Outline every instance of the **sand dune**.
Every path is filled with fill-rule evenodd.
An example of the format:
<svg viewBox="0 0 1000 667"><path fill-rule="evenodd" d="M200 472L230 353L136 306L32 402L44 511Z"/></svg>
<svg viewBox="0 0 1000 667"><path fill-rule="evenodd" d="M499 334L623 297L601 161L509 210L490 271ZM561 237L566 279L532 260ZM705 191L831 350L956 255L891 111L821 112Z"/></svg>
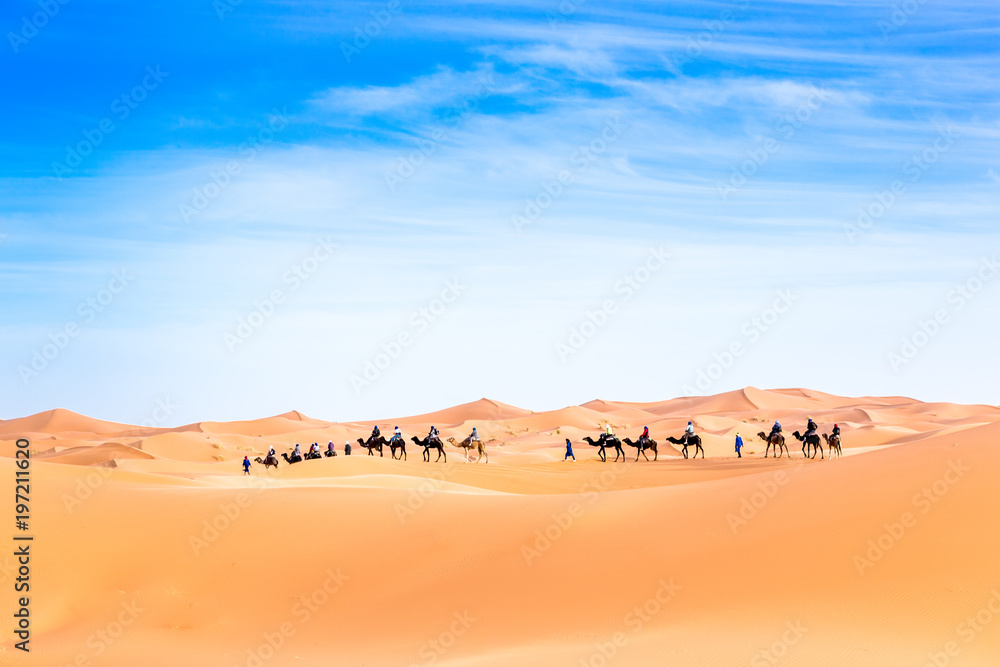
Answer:
<svg viewBox="0 0 1000 667"><path fill-rule="evenodd" d="M955 642L949 664L996 665L1000 654L1000 532L992 529L1000 498L994 491L1000 466L1000 408L922 403L906 398L842 398L808 390L747 390L638 405L604 400L537 414L487 399L425 415L387 421L420 436L432 422L447 435L463 436L474 425L492 436L489 464L465 464L460 449L447 446L448 463L424 463L420 449L408 443L406 460L342 453L343 440L366 436L371 423L333 424L293 412L253 421L199 423L175 429L145 429L93 419L61 410L0 422L0 469L12 479L14 439L26 433L34 449L32 654L15 652L8 632L0 646L0 665L476 665L924 665ZM844 427L844 458L803 460L799 443L789 438L790 457L762 459L764 447L755 437L777 416L791 432L809 415L827 432L835 419ZM609 419L633 439L646 423L660 443L660 461L635 461L636 449L626 447L627 463L601 463L581 438ZM267 448L334 440L341 456L242 475L238 462ZM684 460L664 439L679 434L690 418L704 437L708 459ZM563 439L573 439L578 462L563 463ZM738 430L746 440L743 459L735 458L731 441ZM11 579L11 559L0 557L0 579ZM12 598L0 597L0 612L10 613ZM979 615L980 631L962 624Z"/></svg>
<svg viewBox="0 0 1000 667"><path fill-rule="evenodd" d="M439 427L456 424L471 420L492 421L499 421L529 415L531 411L504 404L498 401L483 398L476 401L439 411L415 416L392 419L393 423L420 424L435 425Z"/></svg>

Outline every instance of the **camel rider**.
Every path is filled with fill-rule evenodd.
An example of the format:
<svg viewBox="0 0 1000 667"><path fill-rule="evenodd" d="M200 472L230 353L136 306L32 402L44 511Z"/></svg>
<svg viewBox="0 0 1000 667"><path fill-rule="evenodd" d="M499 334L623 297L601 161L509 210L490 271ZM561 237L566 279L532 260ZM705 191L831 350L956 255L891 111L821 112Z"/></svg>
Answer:
<svg viewBox="0 0 1000 667"><path fill-rule="evenodd" d="M773 425L771 430L770 437L773 438L776 434L780 434L782 431L782 427L780 423L776 420Z"/></svg>
<svg viewBox="0 0 1000 667"><path fill-rule="evenodd" d="M273 446L274 445L270 446L267 454L265 458L272 458L277 461L277 458L275 450Z"/></svg>
<svg viewBox="0 0 1000 667"><path fill-rule="evenodd" d="M477 427L474 427L470 436L470 442L480 442L480 438Z"/></svg>
<svg viewBox="0 0 1000 667"><path fill-rule="evenodd" d="M300 444L296 443L292 456L294 458L296 457L301 458Z"/></svg>
<svg viewBox="0 0 1000 667"><path fill-rule="evenodd" d="M695 435L693 424L690 420L686 427L683 438L685 445L689 439Z"/></svg>
<svg viewBox="0 0 1000 667"><path fill-rule="evenodd" d="M319 448L318 443L315 442L311 445L310 450L310 455L314 455L319 454Z"/></svg>
<svg viewBox="0 0 1000 667"><path fill-rule="evenodd" d="M639 438L639 443L646 443L649 439L649 431L648 426L644 426L643 432Z"/></svg>
<svg viewBox="0 0 1000 667"><path fill-rule="evenodd" d="M610 422L606 423L605 433L601 435L603 435L604 440L610 440L614 439L614 434Z"/></svg>
<svg viewBox="0 0 1000 667"><path fill-rule="evenodd" d="M378 425L375 425L373 430L369 441L373 443L377 441L381 434Z"/></svg>
<svg viewBox="0 0 1000 667"><path fill-rule="evenodd" d="M392 438L393 441L402 442L403 438L401 431L399 426L395 426L394 431Z"/></svg>
<svg viewBox="0 0 1000 667"><path fill-rule="evenodd" d="M336 455L333 442L329 441L328 443L327 456L334 456Z"/></svg>
<svg viewBox="0 0 1000 667"><path fill-rule="evenodd" d="M428 437L428 442L440 441L440 437L438 429L432 425L429 432Z"/></svg>
<svg viewBox="0 0 1000 667"><path fill-rule="evenodd" d="M811 417L808 417L807 429L805 434L803 437L815 436L818 429L817 424L813 421Z"/></svg>
<svg viewBox="0 0 1000 667"><path fill-rule="evenodd" d="M833 436L838 437L840 437L841 433L841 430L838 424L835 424L833 428Z"/></svg>

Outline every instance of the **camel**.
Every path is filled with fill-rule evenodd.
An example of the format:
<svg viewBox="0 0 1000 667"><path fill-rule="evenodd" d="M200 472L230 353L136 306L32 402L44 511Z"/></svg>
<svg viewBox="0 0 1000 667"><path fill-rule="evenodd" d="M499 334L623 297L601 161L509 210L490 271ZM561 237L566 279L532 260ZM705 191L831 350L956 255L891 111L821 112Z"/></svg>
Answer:
<svg viewBox="0 0 1000 667"><path fill-rule="evenodd" d="M405 440L402 438L397 439L393 438L387 441L384 437L380 436L379 439L381 445L390 447L392 459L398 458L402 460L406 460L406 455ZM396 451L397 449L401 450L401 454L397 457Z"/></svg>
<svg viewBox="0 0 1000 667"><path fill-rule="evenodd" d="M486 459L486 463L488 463L488 455L484 445L481 440L472 441L470 436L459 442L452 437L447 438L447 440L452 446L463 448L465 451L466 462L470 462L470 451L473 449L477 449L479 456L476 462L477 463L485 457Z"/></svg>
<svg viewBox="0 0 1000 667"><path fill-rule="evenodd" d="M370 436L367 442L361 438L358 438L357 441L361 447L366 448L369 456L373 456L373 450L376 449L379 451L380 457L384 456L382 447L385 439L380 436L379 440L373 440Z"/></svg>
<svg viewBox="0 0 1000 667"><path fill-rule="evenodd" d="M303 460L301 456L297 456L293 454L290 458L288 453L283 452L281 455L284 460L289 464L292 464L300 462Z"/></svg>
<svg viewBox="0 0 1000 667"><path fill-rule="evenodd" d="M323 452L324 457L333 457L337 456L337 454L335 450L331 449L328 449Z"/></svg>
<svg viewBox="0 0 1000 667"><path fill-rule="evenodd" d="M597 442L588 436L582 439L587 442L592 446L599 447L599 456L602 461L606 462L606 448L613 448L616 452L616 457L614 462L617 462L620 454L622 461L626 459L621 443L618 439L613 437L609 439L603 434Z"/></svg>
<svg viewBox="0 0 1000 667"><path fill-rule="evenodd" d="M265 470L272 466L276 468L278 467L278 461L274 456L268 455L266 458L256 457L254 461L265 466Z"/></svg>
<svg viewBox="0 0 1000 667"><path fill-rule="evenodd" d="M314 451L309 451L303 456L303 460L310 460L321 459L323 458L322 453L318 450Z"/></svg>
<svg viewBox="0 0 1000 667"><path fill-rule="evenodd" d="M773 445L775 452L775 458L779 458L782 450L784 450L785 454L790 456L787 449L784 436L780 433L774 433L772 437L764 434L764 432L760 432L756 435L760 440L765 441L767 445L764 458L767 458L768 453Z"/></svg>
<svg viewBox="0 0 1000 667"><path fill-rule="evenodd" d="M817 451L821 454L821 459L825 458L823 455L823 451L819 436L815 434L805 437L801 435L799 431L794 431L792 435L798 440L803 442L803 446L802 450L805 458L814 458ZM812 457L809 456L809 446L813 447Z"/></svg>
<svg viewBox="0 0 1000 667"><path fill-rule="evenodd" d="M644 458L648 461L648 457L645 452L646 449L651 449L654 453L654 462L658 457L657 441L646 438L645 444L639 441L633 442L629 438L625 438L623 441L626 445L637 448L637 455L636 460L637 462L640 452Z"/></svg>
<svg viewBox="0 0 1000 667"><path fill-rule="evenodd" d="M430 449L438 449L438 455L434 462L439 461L443 456L446 463L447 460L446 453L443 446L443 443L438 439L431 441L427 438L421 440L415 436L411 436L411 440L416 444L424 448L423 456L425 461L429 463Z"/></svg>
<svg viewBox="0 0 1000 667"><path fill-rule="evenodd" d="M829 451L831 452L831 459L833 455L835 451L838 457L842 457L841 441L841 437L837 435L830 436L825 433L821 435L827 443Z"/></svg>
<svg viewBox="0 0 1000 667"><path fill-rule="evenodd" d="M689 458L687 450L688 446L695 446L695 451L692 458L696 458L699 451L701 451L703 459L706 457L702 445L702 441L699 435L693 435L688 438L686 443L683 438L680 439L670 436L666 439L673 444L682 445L682 453L685 459Z"/></svg>

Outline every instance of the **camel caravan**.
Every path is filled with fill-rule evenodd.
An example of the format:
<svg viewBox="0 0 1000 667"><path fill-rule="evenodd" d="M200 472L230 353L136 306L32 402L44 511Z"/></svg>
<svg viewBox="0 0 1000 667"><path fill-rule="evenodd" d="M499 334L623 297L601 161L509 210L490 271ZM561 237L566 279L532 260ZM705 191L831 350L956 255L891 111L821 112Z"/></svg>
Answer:
<svg viewBox="0 0 1000 667"><path fill-rule="evenodd" d="M422 450L422 460L430 463L432 450L436 456L433 462L448 461L444 443L463 450L466 462L472 462L472 453L478 454L475 462L489 462L488 453L476 427L463 441L450 437L443 441L437 428L432 426L424 439L410 436L411 442ZM648 427L644 427L642 434L634 441L629 438L620 439L614 434L611 424L607 423L597 439L587 436L582 441L598 449L598 458L605 463L611 450L615 453L614 462L627 460L623 445L636 449L635 462L641 456L650 462L647 450L653 454L652 462L658 460L658 442L650 437ZM791 435L801 443L804 458L814 459L817 454L826 459L822 443L826 442L831 458L842 456L840 427L835 423L831 434L823 433L821 439L817 424L809 417L804 435L796 430ZM366 450L368 456L384 456L384 449L389 449L392 459L407 460L406 441L398 425L387 441L376 425L367 439L357 438L357 445ZM689 448L694 449L690 457L696 459L699 453L705 458L701 436L695 432L693 422L689 421L681 437L668 436L665 440L680 447L683 458L689 459ZM297 443L291 452L281 453L280 457L289 465L308 460L338 456L332 440L324 451L314 442L304 454ZM773 457L790 456L781 424L776 420L769 434L760 431L757 436L766 446L764 458L773 452ZM267 467L278 467L279 458L272 445L265 457L256 456L255 461ZM736 433L736 453L741 459L742 437ZM344 455L351 455L352 447L349 441L344 445ZM571 442L567 439L567 458L572 455Z"/></svg>

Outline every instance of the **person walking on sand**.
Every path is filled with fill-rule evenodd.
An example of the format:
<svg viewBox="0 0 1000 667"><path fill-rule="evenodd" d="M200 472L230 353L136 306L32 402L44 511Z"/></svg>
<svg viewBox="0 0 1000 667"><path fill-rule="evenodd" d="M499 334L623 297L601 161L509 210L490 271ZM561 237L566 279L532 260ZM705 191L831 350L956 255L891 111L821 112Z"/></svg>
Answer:
<svg viewBox="0 0 1000 667"><path fill-rule="evenodd" d="M244 475L249 475L250 471L251 463L248 457L249 456L245 456L242 463L244 471Z"/></svg>
<svg viewBox="0 0 1000 667"><path fill-rule="evenodd" d="M737 431L735 442L735 450L738 456L738 458L742 458L741 451L743 445L743 441L739 433Z"/></svg>
<svg viewBox="0 0 1000 667"><path fill-rule="evenodd" d="M576 461L572 446L570 439L566 438L566 449L564 457L564 461L570 458L575 462Z"/></svg>
<svg viewBox="0 0 1000 667"><path fill-rule="evenodd" d="M351 455L351 445L350 441L346 441L344 449L345 455L348 455L347 456Z"/></svg>

